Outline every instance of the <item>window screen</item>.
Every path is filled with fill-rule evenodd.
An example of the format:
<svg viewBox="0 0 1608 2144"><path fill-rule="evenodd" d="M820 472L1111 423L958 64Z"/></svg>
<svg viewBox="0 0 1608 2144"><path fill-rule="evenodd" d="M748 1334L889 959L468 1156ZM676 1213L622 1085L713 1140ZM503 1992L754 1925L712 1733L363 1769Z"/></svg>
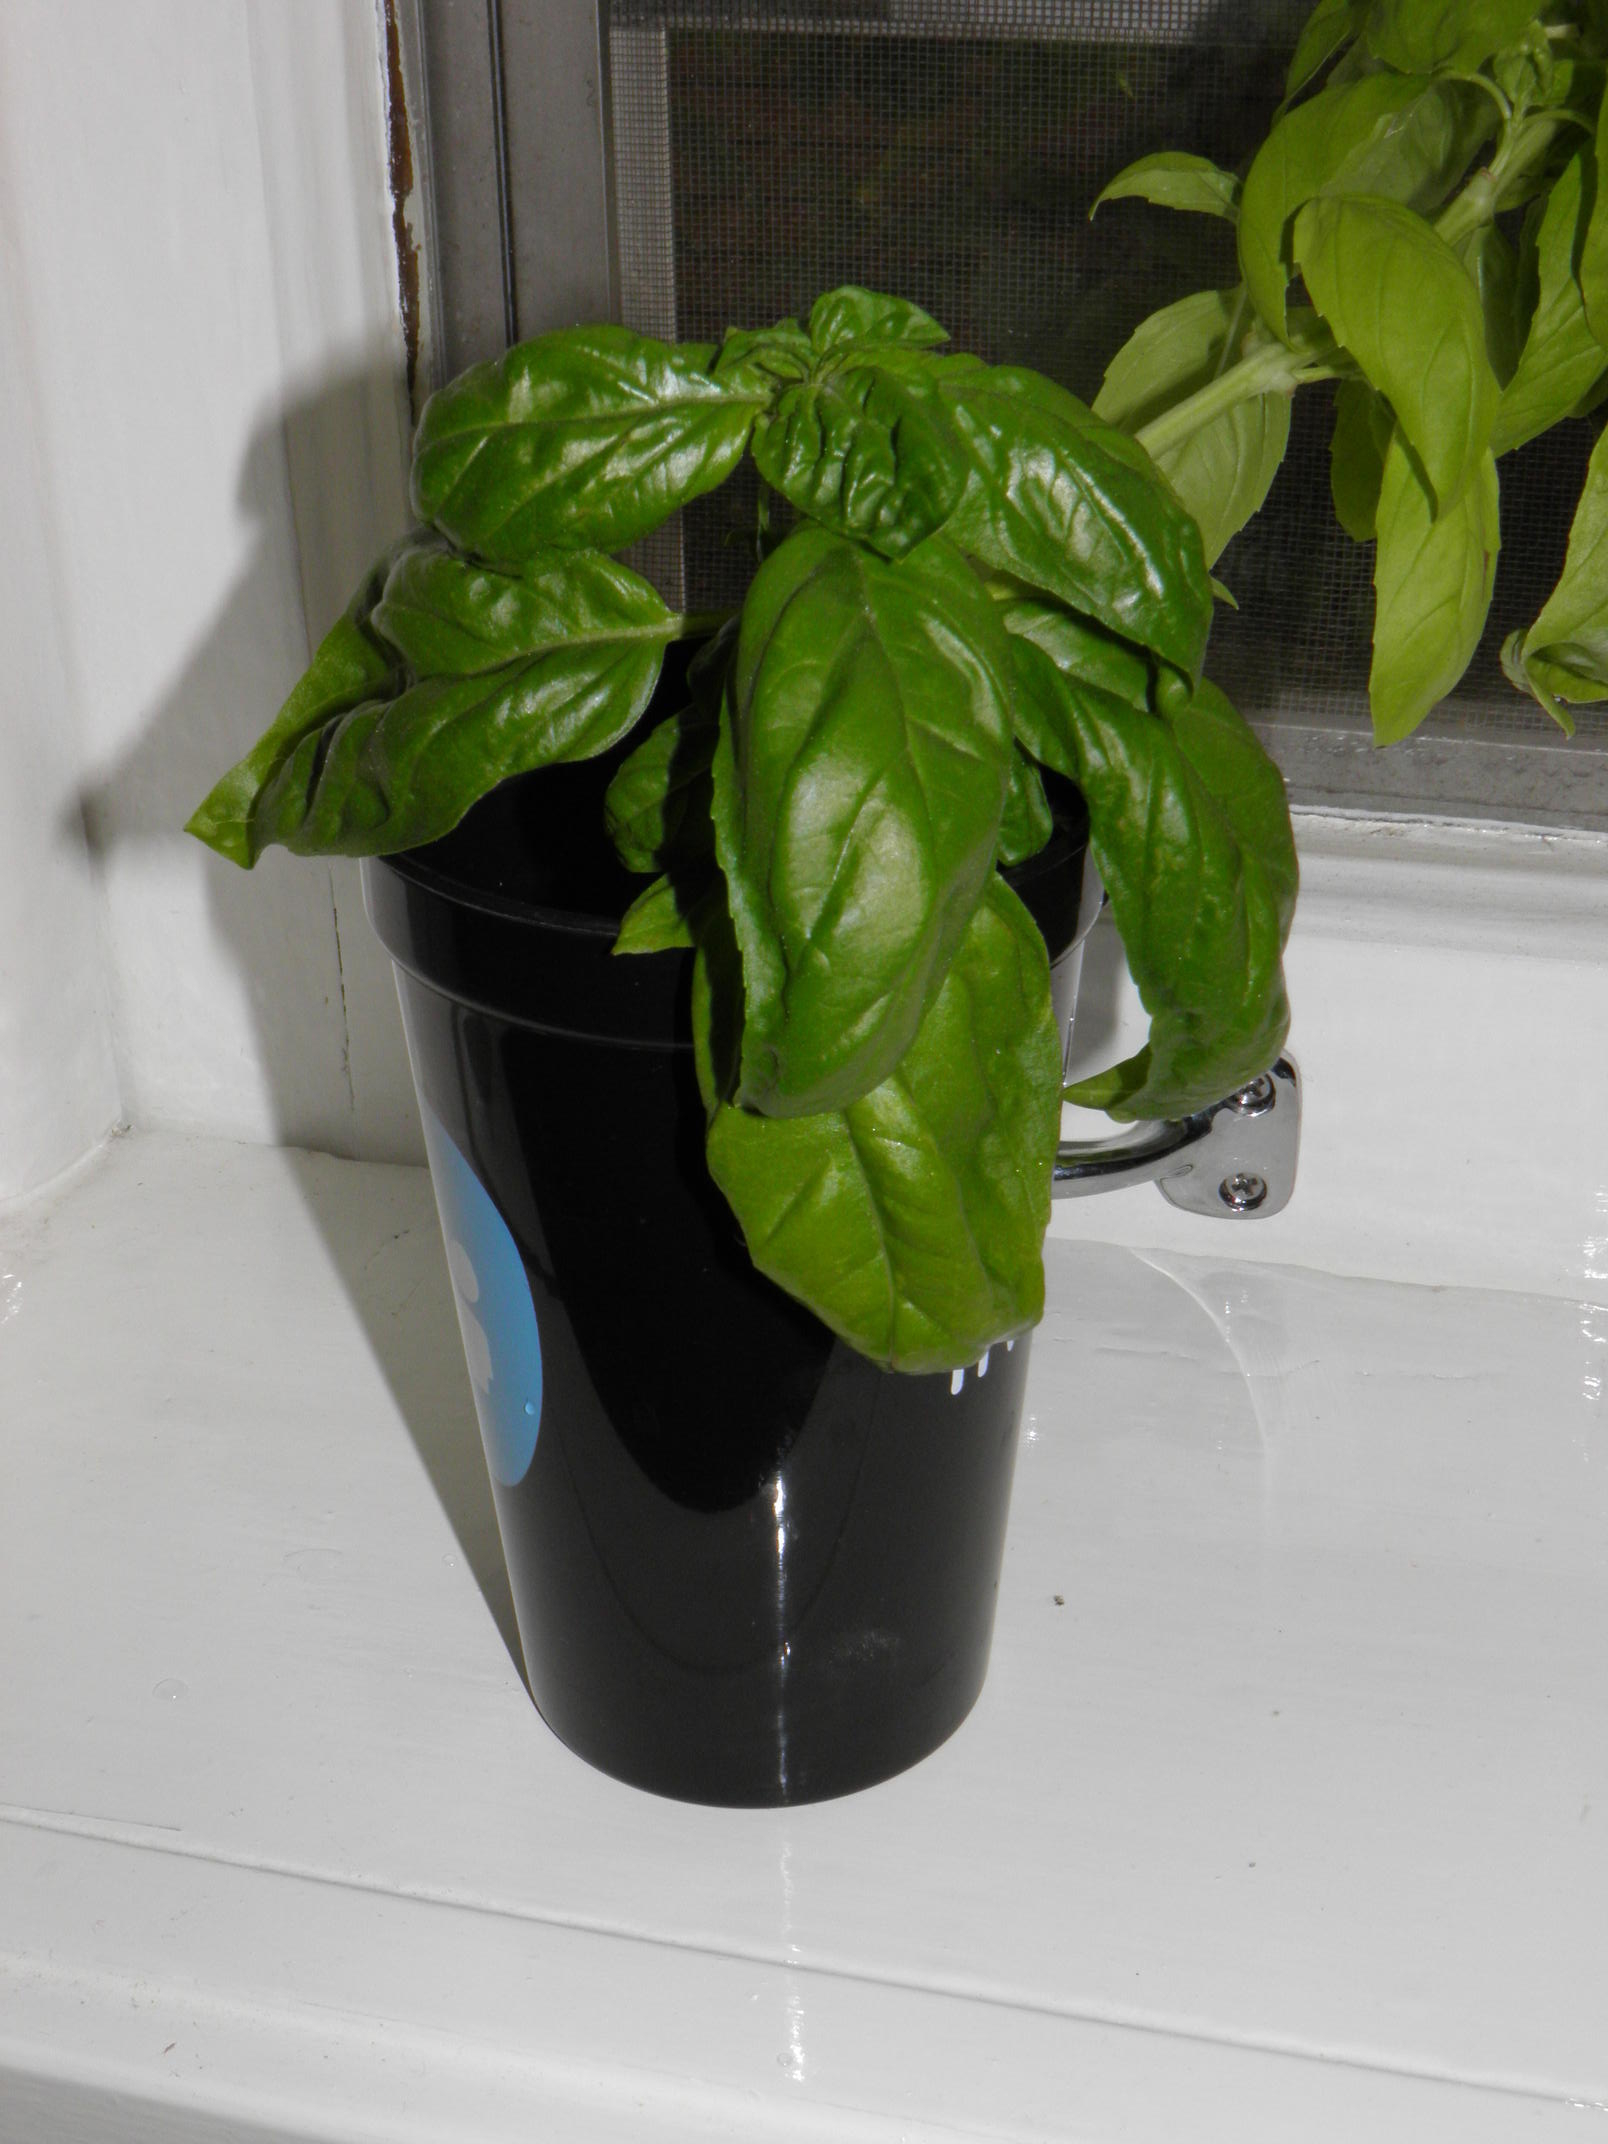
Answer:
<svg viewBox="0 0 1608 2144"><path fill-rule="evenodd" d="M818 291L851 280L914 298L981 357L1030 364L1092 399L1107 359L1149 310L1190 290L1238 280L1229 226L1124 200L1089 221L1090 204L1115 170L1151 149L1181 145L1242 168L1278 105L1285 66L1310 0L612 0L489 0L423 0L444 319L510 320L521 333L602 309L668 339L705 339L806 309ZM1218 610L1209 667L1280 758L1297 804L1608 826L1608 718L1585 709L1572 745L1500 673L1501 638L1537 613L1558 571L1593 432L1582 420L1503 460L1502 552L1487 637L1457 693L1405 747L1372 750L1365 700L1372 613L1371 552L1344 537L1328 504L1328 390L1299 394L1288 455L1265 509L1229 547L1216 568L1241 607ZM698 504L642 550L640 562L671 596L708 607L742 585L741 533L755 502L739 483ZM466 81L475 47L498 124L498 183L480 179L478 225L452 210L474 156L458 92L442 127L434 85L451 66ZM465 295L495 253L506 290ZM499 247L487 251L488 204L503 200ZM450 368L489 351L459 339Z"/></svg>

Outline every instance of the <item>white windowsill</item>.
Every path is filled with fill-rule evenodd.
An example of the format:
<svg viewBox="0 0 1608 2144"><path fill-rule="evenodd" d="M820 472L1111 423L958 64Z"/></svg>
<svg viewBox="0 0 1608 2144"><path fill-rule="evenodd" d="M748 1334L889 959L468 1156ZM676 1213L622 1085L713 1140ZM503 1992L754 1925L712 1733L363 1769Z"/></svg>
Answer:
<svg viewBox="0 0 1608 2144"><path fill-rule="evenodd" d="M915 1773L846 1802L772 1814L686 1809L617 1786L572 1759L534 1715L498 1624L506 1602L435 1218L423 1173L171 1136L121 1139L70 1184L0 1223L0 2141L290 2139L1046 2139L1106 2144L1579 2137L1581 2109L1608 2113L1607 1851L1608 1442L1600 1368L1608 1318L1558 1294L1434 1291L1230 1258L1255 1232L1194 1237L1194 1256L1055 1243L1049 1318L1035 1342L993 1669L973 1719Z"/></svg>

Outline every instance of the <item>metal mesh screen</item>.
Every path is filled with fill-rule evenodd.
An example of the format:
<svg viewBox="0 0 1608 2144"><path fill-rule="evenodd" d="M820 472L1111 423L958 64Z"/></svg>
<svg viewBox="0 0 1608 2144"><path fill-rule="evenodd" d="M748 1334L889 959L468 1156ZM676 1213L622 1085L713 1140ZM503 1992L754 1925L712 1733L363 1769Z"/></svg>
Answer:
<svg viewBox="0 0 1608 2144"><path fill-rule="evenodd" d="M1238 167L1267 129L1307 0L824 0L803 8L749 0L615 0L609 22L620 283L625 319L651 332L696 340L805 309L819 291L848 280L909 295L943 321L960 345L990 360L1029 363L1092 399L1106 360L1148 311L1189 290L1238 280L1229 226L1125 201L1087 217L1098 190L1121 165L1155 148L1184 145ZM1372 609L1371 554L1343 536L1328 504L1326 395L1298 396L1290 450L1266 511L1227 549L1217 569L1243 607L1218 613L1212 673L1270 735L1300 725L1364 732ZM1585 423L1568 425L1503 464L1503 550L1487 639L1446 715L1497 742L1556 734L1499 673L1501 637L1536 613L1561 566L1567 523L1592 438ZM699 606L730 598L744 570L735 548L754 502L735 487L694 508L654 564Z"/></svg>

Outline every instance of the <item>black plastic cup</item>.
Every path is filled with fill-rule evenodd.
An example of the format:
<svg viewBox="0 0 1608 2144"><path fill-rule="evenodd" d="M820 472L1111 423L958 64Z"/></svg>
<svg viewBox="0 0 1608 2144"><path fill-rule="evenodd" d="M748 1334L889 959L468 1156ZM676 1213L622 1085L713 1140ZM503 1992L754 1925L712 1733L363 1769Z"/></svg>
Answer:
<svg viewBox="0 0 1608 2144"><path fill-rule="evenodd" d="M442 843L362 869L368 915L393 960L531 1691L546 1722L576 1753L617 1778L683 1800L773 1806L843 1795L906 1769L947 1739L972 1707L986 1675L1028 1352L1025 1336L954 1377L889 1374L858 1355L753 1268L734 1219L707 1176L688 1018L690 955L613 956L616 919L641 887L608 858L599 825L603 764L505 784ZM1068 1020L1088 907L1082 801L1067 790L1050 847L1010 876L1047 937L1060 1015Z"/></svg>

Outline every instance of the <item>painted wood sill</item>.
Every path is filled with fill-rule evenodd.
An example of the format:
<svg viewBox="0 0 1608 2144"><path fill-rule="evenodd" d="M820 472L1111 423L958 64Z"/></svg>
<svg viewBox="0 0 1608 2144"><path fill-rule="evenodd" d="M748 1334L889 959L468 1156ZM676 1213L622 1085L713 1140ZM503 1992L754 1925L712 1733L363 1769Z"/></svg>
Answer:
<svg viewBox="0 0 1608 2144"><path fill-rule="evenodd" d="M522 1687L439 1239L423 1174L170 1135L120 1139L66 1185L0 1222L0 2144L423 2139L1062 2139L1088 2144L1579 2137L1608 2115L1608 1709L1608 1424L1601 1391L1607 1315L1566 1275L1513 1292L1449 1285L1315 1273L1231 1225L1159 1249L1168 1209L1140 1192L1151 1248L1059 1240L1051 1246L1051 1313L1036 1340L991 1678L972 1720L917 1772L841 1804L741 1815L661 1803L590 1773L546 1732ZM1313 977L1369 952L1364 916L1354 946L1309 954ZM1309 1169L1322 1186L1331 1132L1314 1128ZM1537 1114L1507 1099L1515 1138Z"/></svg>

